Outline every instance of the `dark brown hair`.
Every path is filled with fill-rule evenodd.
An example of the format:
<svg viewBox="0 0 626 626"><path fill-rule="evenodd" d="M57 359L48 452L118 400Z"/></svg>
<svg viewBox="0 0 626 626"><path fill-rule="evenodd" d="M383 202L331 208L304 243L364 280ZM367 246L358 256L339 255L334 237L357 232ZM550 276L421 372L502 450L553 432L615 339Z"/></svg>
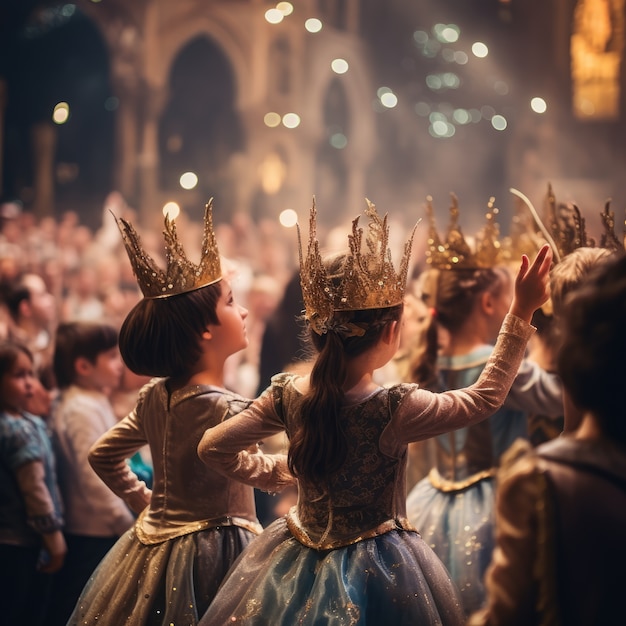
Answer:
<svg viewBox="0 0 626 626"><path fill-rule="evenodd" d="M626 357L626 255L620 254L601 262L579 289L573 292L568 300L563 322L563 341L558 358L558 370L567 391L578 408L592 412L598 419L605 434L626 444Z"/></svg>
<svg viewBox="0 0 626 626"><path fill-rule="evenodd" d="M185 374L195 365L201 354L199 342L202 334L209 324L219 324L216 312L217 303L221 295L221 281L193 291L161 299L149 299L145 298L138 302L125 319L120 330L119 344L122 358L131 371L139 375L166 377Z"/></svg>
<svg viewBox="0 0 626 626"><path fill-rule="evenodd" d="M98 355L117 346L118 340L118 332L116 328L108 324L93 322L76 321L72 322L60 323L56 331L53 361L53 368L57 386L62 389L66 388L75 382L76 378L75 362L78 357L85 357L90 363L95 364Z"/></svg>
<svg viewBox="0 0 626 626"><path fill-rule="evenodd" d="M318 353L310 375L310 386L302 402L299 425L290 436L288 463L294 475L322 486L326 478L339 470L345 461L347 453L347 442L340 422L340 413L344 396L344 386L347 375L347 360L363 353L377 342L388 324L399 320L404 306L400 304L395 307L341 312L335 313L333 321L339 326L350 323L358 325L365 330L363 336L344 336L340 331L330 330L321 336L310 330L311 341ZM329 275L338 276L337 267L342 267L342 258L334 258L332 267L328 267Z"/></svg>
<svg viewBox="0 0 626 626"><path fill-rule="evenodd" d="M11 340L0 341L0 378L12 369L15 364L20 353L27 355L32 363L34 360L31 351L24 345L18 342Z"/></svg>

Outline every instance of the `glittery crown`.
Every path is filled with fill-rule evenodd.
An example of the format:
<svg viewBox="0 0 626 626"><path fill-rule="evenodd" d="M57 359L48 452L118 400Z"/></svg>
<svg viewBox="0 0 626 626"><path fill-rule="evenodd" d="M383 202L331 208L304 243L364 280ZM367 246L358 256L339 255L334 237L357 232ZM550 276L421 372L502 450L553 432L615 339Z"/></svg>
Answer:
<svg viewBox="0 0 626 626"><path fill-rule="evenodd" d="M552 187L549 183L544 205L544 215L542 219L529 199L516 189L510 191L521 199L528 209L534 221L534 228L528 224L526 235L536 238L539 246L546 242L552 246L556 264L579 247L598 247L596 240L587 234L586 221L576 204L570 203L557 202ZM626 229L621 241L615 231L615 214L610 208L610 199L605 202L604 210L600 215L603 231L600 237L599 247L615 251L624 251L626 242Z"/></svg>
<svg viewBox="0 0 626 626"><path fill-rule="evenodd" d="M369 219L365 241L367 250L363 250L364 231L359 226L359 217L353 220L351 233L348 237L349 250L347 251L340 276L334 277L329 275L323 261L317 236L317 212L314 200L310 213L308 250L305 258L303 254L301 233L298 225L298 236L301 284L306 318L314 331L321 336L333 327L334 312L393 307L403 301L410 256L416 225L404 247L404 252L397 273L394 268L389 247L389 228L386 214L382 220L372 203L368 199L365 214Z"/></svg>
<svg viewBox="0 0 626 626"><path fill-rule="evenodd" d="M222 278L219 252L213 230L212 213L212 198L205 206L204 219L204 229L200 261L197 265L188 259L178 238L175 224L166 214L163 234L165 243L166 270L161 269L142 247L139 236L132 225L124 218L115 218L136 278L144 297L149 299L164 298L192 291L216 282Z"/></svg>
<svg viewBox="0 0 626 626"><path fill-rule="evenodd" d="M455 194L451 194L450 221L445 240L441 239L437 231L431 196L427 196L426 210L429 221L429 229L426 253L427 262L431 267L444 270L459 269L473 269L483 267L492 267L501 261L501 245L499 239L499 227L495 219L499 209L494 207L494 197L490 198L487 209L485 226L477 236L475 250L471 249L462 232L459 222L459 214L458 200Z"/></svg>

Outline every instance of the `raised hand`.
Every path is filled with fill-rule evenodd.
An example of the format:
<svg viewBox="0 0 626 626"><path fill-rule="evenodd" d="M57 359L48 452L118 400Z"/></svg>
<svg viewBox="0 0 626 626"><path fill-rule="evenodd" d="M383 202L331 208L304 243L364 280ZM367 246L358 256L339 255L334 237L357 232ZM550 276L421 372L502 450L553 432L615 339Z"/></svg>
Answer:
<svg viewBox="0 0 626 626"><path fill-rule="evenodd" d="M530 323L533 314L540 306L546 302L549 296L548 286L549 282L549 276L552 260L552 250L547 243L539 250L531 266L527 255L522 255L522 263L515 281L515 294L509 312Z"/></svg>

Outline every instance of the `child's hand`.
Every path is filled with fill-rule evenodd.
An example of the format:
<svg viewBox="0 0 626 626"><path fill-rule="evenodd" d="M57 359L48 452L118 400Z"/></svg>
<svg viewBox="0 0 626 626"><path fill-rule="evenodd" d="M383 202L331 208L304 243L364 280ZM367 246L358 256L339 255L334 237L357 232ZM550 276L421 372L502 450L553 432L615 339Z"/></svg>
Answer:
<svg viewBox="0 0 626 626"><path fill-rule="evenodd" d="M547 243L539 251L531 266L527 256L523 254L521 266L515 281L515 294L509 312L530 323L533 314L540 306L546 302L549 296L548 288L549 282L549 274L552 261L552 250Z"/></svg>
<svg viewBox="0 0 626 626"><path fill-rule="evenodd" d="M50 533L46 533L42 535L44 548L44 552L47 556L46 560L39 563L38 570L43 573L51 574L60 570L63 565L67 550L65 539L61 531L57 531Z"/></svg>

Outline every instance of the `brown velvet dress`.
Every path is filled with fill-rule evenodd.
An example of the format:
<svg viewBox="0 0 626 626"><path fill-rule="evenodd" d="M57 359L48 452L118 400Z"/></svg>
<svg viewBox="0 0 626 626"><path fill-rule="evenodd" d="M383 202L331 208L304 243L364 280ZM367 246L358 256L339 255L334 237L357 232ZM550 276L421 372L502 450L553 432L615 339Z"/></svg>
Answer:
<svg viewBox="0 0 626 626"><path fill-rule="evenodd" d="M96 472L118 496L122 497L133 510L140 513L135 525L123 535L96 569L85 588L68 624L95 624L108 626L154 624L195 624L213 598L222 579L238 555L262 529L256 517L253 489L207 468L197 456L197 446L206 428L218 424L248 406L250 402L224 389L210 386L191 386L169 394L166 380L158 380L143 388L136 408L96 442L88 457ZM274 491L294 482L287 471L285 457L272 457L271 461L253 449L247 456L249 470L259 487ZM148 490L130 469L126 460L147 443L150 447L154 469L153 491Z"/></svg>

